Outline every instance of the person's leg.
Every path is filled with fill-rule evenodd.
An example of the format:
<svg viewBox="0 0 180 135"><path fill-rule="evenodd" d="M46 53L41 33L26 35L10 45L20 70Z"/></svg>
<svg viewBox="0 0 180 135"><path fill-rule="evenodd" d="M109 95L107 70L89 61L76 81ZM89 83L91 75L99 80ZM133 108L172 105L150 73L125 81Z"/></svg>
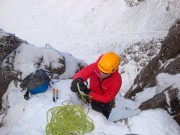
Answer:
<svg viewBox="0 0 180 135"><path fill-rule="evenodd" d="M105 107L103 111L103 115L108 119L110 115L112 108L107 108Z"/></svg>
<svg viewBox="0 0 180 135"><path fill-rule="evenodd" d="M113 108L109 106L109 102L108 104L106 104L96 101L92 101L91 105L93 110L100 112L108 119L112 109Z"/></svg>
<svg viewBox="0 0 180 135"><path fill-rule="evenodd" d="M100 106L100 102L96 101L93 100L91 104L92 109L94 110L102 113L103 111L103 110L104 106L103 108L101 104Z"/></svg>

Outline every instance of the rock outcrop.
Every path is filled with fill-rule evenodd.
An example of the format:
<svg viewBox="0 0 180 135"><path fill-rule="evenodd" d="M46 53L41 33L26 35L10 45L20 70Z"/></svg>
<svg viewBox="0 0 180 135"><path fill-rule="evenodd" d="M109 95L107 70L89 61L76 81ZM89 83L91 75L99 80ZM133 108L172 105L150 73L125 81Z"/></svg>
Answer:
<svg viewBox="0 0 180 135"><path fill-rule="evenodd" d="M15 35L4 32L1 28L0 31L0 98L1 99L3 95L6 91L10 82L15 78L17 77L17 73L13 72L10 71L10 69L6 67L2 68L1 65L3 60L12 52L22 43L27 43L27 42L20 39L15 36ZM0 99L0 108L1 110L2 105L2 101Z"/></svg>
<svg viewBox="0 0 180 135"><path fill-rule="evenodd" d="M161 73L167 73L172 75L179 74L180 72L180 20L177 20L173 26L171 27L167 36L162 43L162 45L160 51L157 56L152 59L148 64L147 66L142 69L135 79L133 84L125 95L125 97L133 100L136 98L136 94L142 92L145 88L149 87L153 87L157 85L156 77ZM157 93L153 98L146 101L140 105L140 109L142 110L158 108L160 107L165 109L170 108L170 111L168 111L180 125L180 118L179 120L180 110L180 105L178 97L179 92L180 94L180 89L178 88L173 88L169 86L169 87L163 90L161 90L161 93ZM164 93L165 93L166 91L167 93L170 98L170 107L168 105L166 102L166 97ZM157 101L158 98L158 103Z"/></svg>
<svg viewBox="0 0 180 135"><path fill-rule="evenodd" d="M36 47L32 45L27 42L20 39L14 35L4 32L1 28L0 31L0 111L2 108L2 98L8 87L11 81L15 80L15 84L19 84L16 82L22 80L28 75L33 72L37 69L45 69L52 73L54 79L68 79L73 77L75 73L85 66L86 64L84 61L77 59L70 54L66 53L62 53L50 46L42 47ZM67 61L70 60L70 62Z"/></svg>

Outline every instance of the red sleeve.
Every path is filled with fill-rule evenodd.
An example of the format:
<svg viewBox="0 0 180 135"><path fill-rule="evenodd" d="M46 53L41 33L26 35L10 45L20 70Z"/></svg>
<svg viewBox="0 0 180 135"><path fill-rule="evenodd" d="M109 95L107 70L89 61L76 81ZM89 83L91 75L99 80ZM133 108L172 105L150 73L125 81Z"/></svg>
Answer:
<svg viewBox="0 0 180 135"><path fill-rule="evenodd" d="M94 72L96 68L97 64L102 56L103 55L101 55L96 62L93 63L85 67L76 73L73 79L73 80L78 78L82 78L84 80L82 81L87 81L88 77L89 79L90 77Z"/></svg>
<svg viewBox="0 0 180 135"><path fill-rule="evenodd" d="M91 96L93 100L95 100L105 103L107 103L113 100L117 94L120 89L120 88L122 84L121 77L119 81L121 82L114 83L105 94L102 95L95 92L91 92L90 95Z"/></svg>
<svg viewBox="0 0 180 135"><path fill-rule="evenodd" d="M84 80L82 81L87 81L88 78L93 74L97 63L95 63L97 62L93 63L85 67L76 73L73 79L73 80L78 78L82 78Z"/></svg>

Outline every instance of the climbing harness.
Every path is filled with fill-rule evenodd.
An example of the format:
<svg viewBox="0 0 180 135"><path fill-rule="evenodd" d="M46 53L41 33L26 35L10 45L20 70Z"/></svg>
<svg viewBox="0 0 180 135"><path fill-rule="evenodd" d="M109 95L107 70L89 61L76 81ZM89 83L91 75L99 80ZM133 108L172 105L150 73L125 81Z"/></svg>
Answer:
<svg viewBox="0 0 180 135"><path fill-rule="evenodd" d="M70 105L70 101L68 101L68 102L65 106L62 102L63 106L55 107L48 110L47 115L47 116L46 135L83 135L86 133L88 133L94 130L94 124L91 118L87 116L88 112L86 113L85 113L82 105ZM49 116L51 113L51 118L49 121Z"/></svg>

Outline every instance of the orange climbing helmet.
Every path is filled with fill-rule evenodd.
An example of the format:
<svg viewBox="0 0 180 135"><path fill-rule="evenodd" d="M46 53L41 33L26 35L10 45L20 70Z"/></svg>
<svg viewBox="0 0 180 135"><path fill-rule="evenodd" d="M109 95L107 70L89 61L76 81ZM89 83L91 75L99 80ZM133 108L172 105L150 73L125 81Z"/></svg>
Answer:
<svg viewBox="0 0 180 135"><path fill-rule="evenodd" d="M101 58L98 63L98 68L99 68L101 72L109 74L110 73L114 73L118 68L120 64L121 60L120 56L117 54L113 52L108 52L104 54Z"/></svg>

